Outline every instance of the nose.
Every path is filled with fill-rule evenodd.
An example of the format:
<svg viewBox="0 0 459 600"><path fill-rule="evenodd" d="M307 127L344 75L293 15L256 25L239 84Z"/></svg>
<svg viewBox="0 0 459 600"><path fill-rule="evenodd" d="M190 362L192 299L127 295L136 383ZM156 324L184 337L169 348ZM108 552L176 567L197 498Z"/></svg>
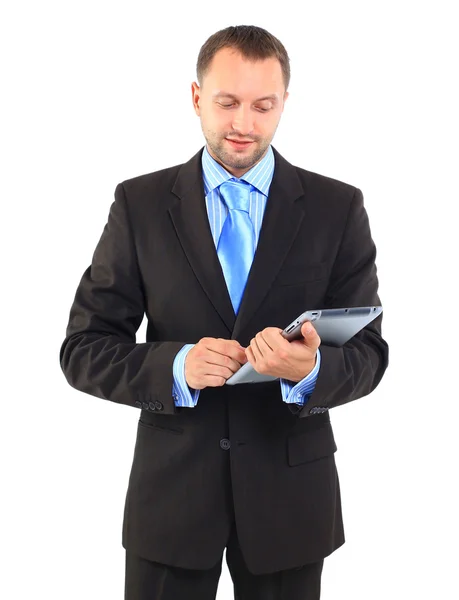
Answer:
<svg viewBox="0 0 459 600"><path fill-rule="evenodd" d="M235 110L232 126L233 130L237 132L242 136L248 135L253 131L254 127L254 120L250 108L240 105L236 112Z"/></svg>

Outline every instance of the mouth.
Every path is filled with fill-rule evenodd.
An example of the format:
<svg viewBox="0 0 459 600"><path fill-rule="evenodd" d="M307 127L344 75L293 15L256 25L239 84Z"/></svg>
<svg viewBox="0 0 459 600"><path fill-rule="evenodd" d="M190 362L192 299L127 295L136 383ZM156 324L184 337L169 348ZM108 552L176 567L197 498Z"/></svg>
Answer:
<svg viewBox="0 0 459 600"><path fill-rule="evenodd" d="M247 148L252 144L255 142L251 141L238 141L232 140L228 138L225 138L228 143L234 148L242 149Z"/></svg>

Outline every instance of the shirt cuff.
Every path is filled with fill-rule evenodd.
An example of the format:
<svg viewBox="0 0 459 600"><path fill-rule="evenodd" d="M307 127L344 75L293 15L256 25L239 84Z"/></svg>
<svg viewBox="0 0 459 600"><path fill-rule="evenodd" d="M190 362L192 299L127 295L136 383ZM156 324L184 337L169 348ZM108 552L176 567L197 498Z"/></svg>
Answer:
<svg viewBox="0 0 459 600"><path fill-rule="evenodd" d="M283 401L290 404L296 403L294 404L304 405L312 394L317 380L321 362L321 358L320 347L317 351L316 359L316 363L312 371L304 378L298 382L294 382L281 378L280 382L282 397Z"/></svg>
<svg viewBox="0 0 459 600"><path fill-rule="evenodd" d="M186 344L181 349L176 356L173 363L173 385L172 394L176 407L187 407L191 408L196 406L198 399L200 390L195 390L189 387L186 381L185 374L185 360L188 353L194 346L194 344Z"/></svg>

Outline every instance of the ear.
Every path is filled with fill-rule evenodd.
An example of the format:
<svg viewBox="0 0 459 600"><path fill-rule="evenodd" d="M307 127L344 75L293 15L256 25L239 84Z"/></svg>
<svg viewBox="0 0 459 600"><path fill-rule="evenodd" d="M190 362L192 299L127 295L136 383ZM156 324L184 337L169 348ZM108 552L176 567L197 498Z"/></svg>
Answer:
<svg viewBox="0 0 459 600"><path fill-rule="evenodd" d="M200 104L199 106L201 91L199 85L195 82L193 82L191 86L192 92L192 100L194 109L198 117L199 115L200 117Z"/></svg>
<svg viewBox="0 0 459 600"><path fill-rule="evenodd" d="M286 100L287 100L289 96L289 92L286 91L284 94L283 101L283 107L282 111L284 109Z"/></svg>

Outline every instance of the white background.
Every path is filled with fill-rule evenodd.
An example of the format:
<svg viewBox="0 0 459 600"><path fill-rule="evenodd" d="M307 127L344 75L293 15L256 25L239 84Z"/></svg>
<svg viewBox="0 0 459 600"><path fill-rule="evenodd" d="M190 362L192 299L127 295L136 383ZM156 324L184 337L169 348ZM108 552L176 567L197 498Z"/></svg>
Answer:
<svg viewBox="0 0 459 600"><path fill-rule="evenodd" d="M457 137L457 31L450 2L288 2L174 3L97 1L17 2L1 14L2 93L1 97L2 412L0 427L2 469L0 595L7 600L42 597L51 600L123 600L125 552L121 545L122 514L134 447L138 410L101 400L71 389L60 370L58 357L75 291L102 232L118 181L186 161L204 144L199 122L192 109L190 89L199 48L212 33L229 25L254 24L267 28L283 42L291 56L291 94L273 144L290 162L362 188L376 247L380 297L384 307L383 334L390 346L390 364L382 383L372 395L331 411L338 450L336 457L342 489L346 544L326 560L322 580L322 599L380 600L414 598L457 599L458 478L457 421L457 321L452 311L457 299ZM224 562L217 600L232 599L232 585ZM144 324L136 339L144 342Z"/></svg>

